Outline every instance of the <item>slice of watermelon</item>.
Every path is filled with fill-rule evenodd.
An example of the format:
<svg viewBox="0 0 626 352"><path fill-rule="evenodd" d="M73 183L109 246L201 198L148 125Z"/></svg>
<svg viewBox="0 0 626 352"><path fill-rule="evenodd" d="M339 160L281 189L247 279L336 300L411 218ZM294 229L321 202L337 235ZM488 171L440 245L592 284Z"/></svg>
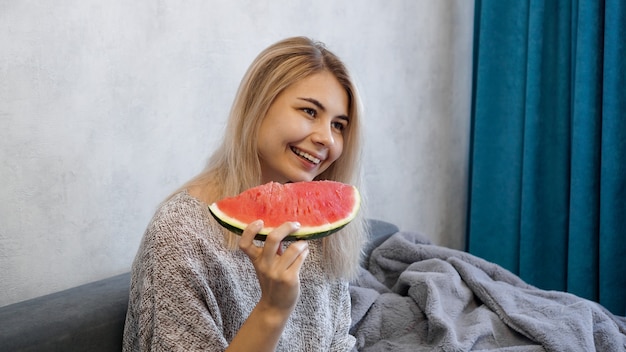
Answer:
<svg viewBox="0 0 626 352"><path fill-rule="evenodd" d="M264 228L257 234L256 239L264 240L267 234L275 228L287 221L298 221L301 225L300 229L284 239L287 240L321 238L337 231L354 219L359 210L360 204L360 195L356 187L335 181L309 181L283 184L272 182L249 189L234 197L225 198L209 206L210 212L221 225L233 232L241 234L248 224L259 219L264 220Z"/></svg>

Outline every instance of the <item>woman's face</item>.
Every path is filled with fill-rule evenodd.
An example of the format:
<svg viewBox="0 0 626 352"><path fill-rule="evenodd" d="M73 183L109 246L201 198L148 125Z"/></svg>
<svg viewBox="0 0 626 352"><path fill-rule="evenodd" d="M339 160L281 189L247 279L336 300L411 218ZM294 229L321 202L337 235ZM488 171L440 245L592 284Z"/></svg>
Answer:
<svg viewBox="0 0 626 352"><path fill-rule="evenodd" d="M274 181L283 183L287 182L310 181L327 169L342 154L344 131L348 126L348 97L345 90L331 73L323 71L296 82L279 94L271 105L260 127L257 146L260 160L263 183Z"/></svg>

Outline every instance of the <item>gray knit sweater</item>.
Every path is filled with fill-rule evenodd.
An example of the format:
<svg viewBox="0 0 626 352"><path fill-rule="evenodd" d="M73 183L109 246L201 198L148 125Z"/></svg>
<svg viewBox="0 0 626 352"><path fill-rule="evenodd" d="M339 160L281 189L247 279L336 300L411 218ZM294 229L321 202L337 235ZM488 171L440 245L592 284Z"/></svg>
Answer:
<svg viewBox="0 0 626 352"><path fill-rule="evenodd" d="M123 342L125 351L224 351L260 298L260 289L253 266L242 250L230 250L225 247L219 226L210 215L206 206L185 192L180 192L161 206L148 226L133 264L130 296ZM347 282L329 279L322 270L321 241L315 240L308 245L310 252L301 270L301 296L283 331L277 351L350 351L354 345L354 338L348 334L350 323L350 299Z"/></svg>

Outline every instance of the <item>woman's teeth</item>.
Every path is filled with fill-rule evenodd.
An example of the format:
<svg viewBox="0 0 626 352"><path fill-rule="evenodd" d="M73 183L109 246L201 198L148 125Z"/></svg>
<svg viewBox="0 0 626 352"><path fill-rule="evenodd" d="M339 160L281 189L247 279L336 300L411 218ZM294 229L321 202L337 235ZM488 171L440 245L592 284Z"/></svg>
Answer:
<svg viewBox="0 0 626 352"><path fill-rule="evenodd" d="M291 148L293 152L302 157L315 164L319 164L321 161L321 160L307 153L293 147Z"/></svg>

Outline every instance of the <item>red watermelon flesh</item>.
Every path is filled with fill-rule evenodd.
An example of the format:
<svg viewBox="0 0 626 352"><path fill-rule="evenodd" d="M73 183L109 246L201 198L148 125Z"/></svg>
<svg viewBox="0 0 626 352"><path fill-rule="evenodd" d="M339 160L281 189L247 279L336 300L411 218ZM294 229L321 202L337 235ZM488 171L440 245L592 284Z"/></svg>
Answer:
<svg viewBox="0 0 626 352"><path fill-rule="evenodd" d="M230 230L240 234L249 223L259 219L264 220L264 227L256 238L263 239L267 233L287 221L298 221L302 227L289 238L303 239L318 238L334 233L355 218L361 202L358 190L353 186L334 181L309 181L283 184L272 182L249 189L234 197L225 198L209 206L212 215L224 226Z"/></svg>

